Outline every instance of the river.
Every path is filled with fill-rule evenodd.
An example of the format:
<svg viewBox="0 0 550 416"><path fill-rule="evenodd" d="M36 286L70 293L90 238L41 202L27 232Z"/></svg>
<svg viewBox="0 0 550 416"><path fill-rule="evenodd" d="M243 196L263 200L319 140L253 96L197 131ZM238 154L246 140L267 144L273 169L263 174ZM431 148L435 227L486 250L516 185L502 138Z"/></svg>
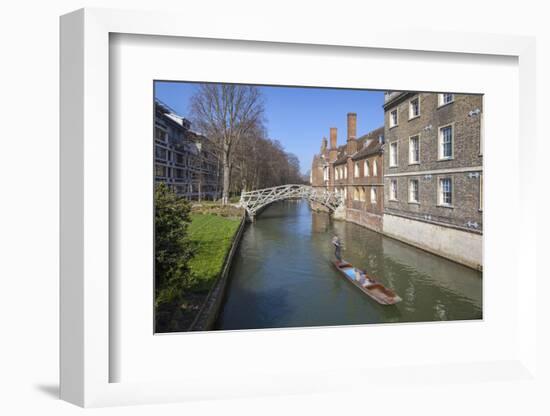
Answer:
<svg viewBox="0 0 550 416"><path fill-rule="evenodd" d="M381 323L482 319L482 282L481 273L351 223L333 220L325 213L313 212L305 201L285 201L271 205L258 216L255 222L247 226L231 270L226 298L215 328L228 330L237 329L272 328ZM343 279L330 262L335 257L331 239L337 234L343 242L343 258L358 267L366 270L400 295L403 301L393 306L381 306Z"/></svg>

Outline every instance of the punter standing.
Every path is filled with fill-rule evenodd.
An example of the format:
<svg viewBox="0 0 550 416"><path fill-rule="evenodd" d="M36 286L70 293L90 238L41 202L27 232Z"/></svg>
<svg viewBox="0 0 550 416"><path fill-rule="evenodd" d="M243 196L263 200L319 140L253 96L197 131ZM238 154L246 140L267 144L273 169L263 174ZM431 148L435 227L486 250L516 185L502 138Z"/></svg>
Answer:
<svg viewBox="0 0 550 416"><path fill-rule="evenodd" d="M338 262L342 262L341 255L341 242L338 236L334 236L332 240L332 243L335 247L335 256Z"/></svg>

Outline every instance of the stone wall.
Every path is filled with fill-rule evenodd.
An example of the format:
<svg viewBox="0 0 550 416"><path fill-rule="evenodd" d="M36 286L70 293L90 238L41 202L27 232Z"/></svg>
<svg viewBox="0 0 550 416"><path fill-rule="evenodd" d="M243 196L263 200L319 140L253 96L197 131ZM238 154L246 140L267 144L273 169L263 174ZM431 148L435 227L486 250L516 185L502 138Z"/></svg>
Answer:
<svg viewBox="0 0 550 416"><path fill-rule="evenodd" d="M481 234L473 233L425 222L413 220L397 216L384 214L384 234L459 263L481 270L483 262L482 259L483 238Z"/></svg>

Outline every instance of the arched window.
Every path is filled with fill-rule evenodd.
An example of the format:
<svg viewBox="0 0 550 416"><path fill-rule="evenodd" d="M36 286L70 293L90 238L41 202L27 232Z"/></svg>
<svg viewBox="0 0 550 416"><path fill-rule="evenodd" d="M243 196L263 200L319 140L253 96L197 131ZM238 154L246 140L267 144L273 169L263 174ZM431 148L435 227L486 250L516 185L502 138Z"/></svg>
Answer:
<svg viewBox="0 0 550 416"><path fill-rule="evenodd" d="M371 189L371 202L372 204L376 204L377 202L377 189L373 187Z"/></svg>
<svg viewBox="0 0 550 416"><path fill-rule="evenodd" d="M378 176L378 164L376 160L374 160L373 165L373 176Z"/></svg>
<svg viewBox="0 0 550 416"><path fill-rule="evenodd" d="M359 177L360 167L359 168L359 163L355 163L354 172L354 177Z"/></svg>
<svg viewBox="0 0 550 416"><path fill-rule="evenodd" d="M368 160L365 160L364 165L364 176L370 176L370 165Z"/></svg>

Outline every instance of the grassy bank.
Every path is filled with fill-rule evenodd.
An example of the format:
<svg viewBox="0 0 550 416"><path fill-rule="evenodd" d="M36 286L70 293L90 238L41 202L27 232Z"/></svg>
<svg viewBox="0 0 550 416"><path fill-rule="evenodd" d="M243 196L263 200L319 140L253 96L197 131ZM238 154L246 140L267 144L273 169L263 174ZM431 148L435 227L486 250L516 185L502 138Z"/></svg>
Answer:
<svg viewBox="0 0 550 416"><path fill-rule="evenodd" d="M241 219L241 216L223 216L211 213L201 213L194 210L191 216L191 223L188 229L188 234L195 247L195 255L190 262L191 271L196 282L193 288L193 293L199 293L208 292L221 272L223 267L225 257L231 246L233 238L239 227Z"/></svg>

